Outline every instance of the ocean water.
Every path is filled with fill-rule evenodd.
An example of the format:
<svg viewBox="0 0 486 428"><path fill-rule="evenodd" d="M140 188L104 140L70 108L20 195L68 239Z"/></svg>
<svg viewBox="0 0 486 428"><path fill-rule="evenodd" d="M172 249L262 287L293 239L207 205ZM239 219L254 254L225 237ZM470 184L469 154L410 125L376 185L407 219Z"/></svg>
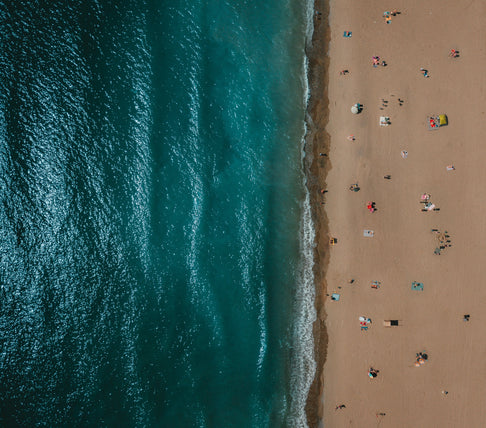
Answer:
<svg viewBox="0 0 486 428"><path fill-rule="evenodd" d="M302 161L307 90L304 46L312 31L312 2L305 0L174 0L170 1L114 0L0 0L0 426L18 426L305 427L304 401L315 370L312 341L313 301L312 251L313 231Z"/></svg>

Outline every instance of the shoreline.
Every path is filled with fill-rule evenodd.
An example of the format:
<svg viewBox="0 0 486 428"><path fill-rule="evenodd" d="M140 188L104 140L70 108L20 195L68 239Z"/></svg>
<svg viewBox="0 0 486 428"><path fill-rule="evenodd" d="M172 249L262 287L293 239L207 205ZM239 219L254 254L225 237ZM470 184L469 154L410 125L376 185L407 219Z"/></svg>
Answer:
<svg viewBox="0 0 486 428"><path fill-rule="evenodd" d="M330 59L328 53L330 39L329 10L329 0L314 0L313 23L314 27L311 46L305 50L308 60L308 72L309 98L306 115L307 133L305 140L305 152L304 167L307 178L307 187L309 192L312 217L315 229L314 268L316 320L313 325L314 353L316 365L316 370L313 381L309 389L305 409L308 426L312 428L318 427L323 415L323 392L324 384L323 371L327 353L328 336L325 324L326 316L324 305L327 286L325 280L326 271L329 263L329 246L327 238L329 234L328 219L323 204L325 197L320 193L320 189L326 189L326 177L332 166L328 155L330 147L330 135L325 131L329 118L328 84L329 80L328 70ZM320 157L320 152L327 155Z"/></svg>

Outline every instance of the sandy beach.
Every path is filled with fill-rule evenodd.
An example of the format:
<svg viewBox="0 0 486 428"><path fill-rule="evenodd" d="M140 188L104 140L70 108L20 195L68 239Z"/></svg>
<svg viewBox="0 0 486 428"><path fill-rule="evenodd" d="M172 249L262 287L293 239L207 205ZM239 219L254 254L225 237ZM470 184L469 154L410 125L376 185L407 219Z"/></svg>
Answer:
<svg viewBox="0 0 486 428"><path fill-rule="evenodd" d="M486 366L483 361L486 350L484 335L485 315L480 306L486 298L484 257L486 236L483 214L486 205L482 190L486 177L484 162L486 147L482 139L485 118L483 72L486 65L483 22L486 15L486 3L475 1L444 2L437 0L427 2L398 0L393 3L378 1L331 0L329 14L330 38L329 51L322 49L321 78L326 79L322 69L328 59L328 80L311 88L324 94L322 102L313 100L313 116L317 131L314 139L312 168L317 177L308 186L315 193L317 220L320 289L318 335L320 374L313 388L320 392L316 421L310 415L308 423L326 427L482 427L486 418L484 402ZM428 130L428 117L446 113L449 125L434 130ZM415 367L418 352L427 353L427 361ZM350 108L356 102L363 106L361 114L352 114ZM399 12L386 23L383 13L395 9ZM359 316L372 319L365 329L361 329ZM379 126L380 116L390 117L390 126ZM384 320L399 320L399 326L384 327ZM380 371L374 379L367 374L370 366ZM412 290L413 281L423 284L423 290ZM457 58L448 56L452 48L460 52ZM377 68L372 65L372 56L380 57ZM376 211L369 212L367 202L374 202ZM350 184L359 184L359 191L349 191ZM373 230L373 237L364 237L363 230ZM435 204L435 209L423 211L429 202ZM336 245L328 246L330 236L337 239ZM332 293L340 294L338 302L329 297ZM321 49L326 41L321 27ZM345 31L353 32L351 37L342 37ZM431 195L428 200L421 200L421 194ZM469 321L462 320L465 314L470 315Z"/></svg>

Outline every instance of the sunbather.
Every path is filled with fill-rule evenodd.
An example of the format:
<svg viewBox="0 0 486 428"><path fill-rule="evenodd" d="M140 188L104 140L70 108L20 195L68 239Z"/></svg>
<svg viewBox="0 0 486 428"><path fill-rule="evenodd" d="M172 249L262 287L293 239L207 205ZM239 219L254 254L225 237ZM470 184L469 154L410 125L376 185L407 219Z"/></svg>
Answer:
<svg viewBox="0 0 486 428"><path fill-rule="evenodd" d="M368 375L370 378L374 378L378 376L377 375L379 371L374 369L371 366L368 373Z"/></svg>

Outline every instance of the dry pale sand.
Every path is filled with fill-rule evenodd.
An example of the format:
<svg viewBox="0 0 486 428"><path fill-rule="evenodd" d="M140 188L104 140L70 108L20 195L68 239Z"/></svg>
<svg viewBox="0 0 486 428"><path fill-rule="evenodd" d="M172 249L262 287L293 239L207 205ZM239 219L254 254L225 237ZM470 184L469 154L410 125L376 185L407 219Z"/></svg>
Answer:
<svg viewBox="0 0 486 428"><path fill-rule="evenodd" d="M486 143L485 138L486 2L478 0L447 1L441 0L397 0L393 2L373 0L330 0L330 12L329 121L327 129L331 137L330 161L332 166L327 178L326 210L331 235L339 240L332 248L326 278L329 293L334 291L342 294L339 302L325 300L326 324L329 341L324 369L323 418L320 426L333 427L486 427L486 310L486 220ZM436 244L433 228L449 231L452 243L440 256L434 255ZM434 131L427 130L427 116L434 113L447 113L450 125ZM427 191L440 211L422 213L419 196ZM415 353L427 351L430 360L421 367L414 367ZM360 331L358 318L361 314L373 319L369 331ZM372 68L371 57L377 54L388 63L387 67ZM401 13L386 25L383 12L395 8ZM362 114L352 115L349 109L356 101L365 105ZM385 329L384 319L399 319L403 326ZM379 118L384 112L393 122L387 128L379 126ZM411 281L422 281L425 287L423 292L411 290ZM380 371L377 378L370 380L366 373L371 365ZM377 212L370 214L366 208L367 201L376 201ZM358 182L362 190L354 194L347 189L352 182ZM460 50L460 58L452 59L448 55L451 48ZM374 229L374 238L363 238L363 229ZM369 287L372 280L381 281L381 288L376 290ZM430 79L421 76L420 67L429 69ZM352 31L352 38L342 38L344 30ZM454 164L456 171L446 172L447 164ZM341 69L349 69L350 75L339 76ZM407 160L400 156L401 149L409 152ZM382 99L388 100L388 107L381 111ZM470 322L463 322L463 314L471 314ZM356 135L356 142L345 139L350 134ZM345 404L346 409L334 410L338 404ZM389 173L392 180L383 179ZM400 107L398 98L405 101Z"/></svg>

